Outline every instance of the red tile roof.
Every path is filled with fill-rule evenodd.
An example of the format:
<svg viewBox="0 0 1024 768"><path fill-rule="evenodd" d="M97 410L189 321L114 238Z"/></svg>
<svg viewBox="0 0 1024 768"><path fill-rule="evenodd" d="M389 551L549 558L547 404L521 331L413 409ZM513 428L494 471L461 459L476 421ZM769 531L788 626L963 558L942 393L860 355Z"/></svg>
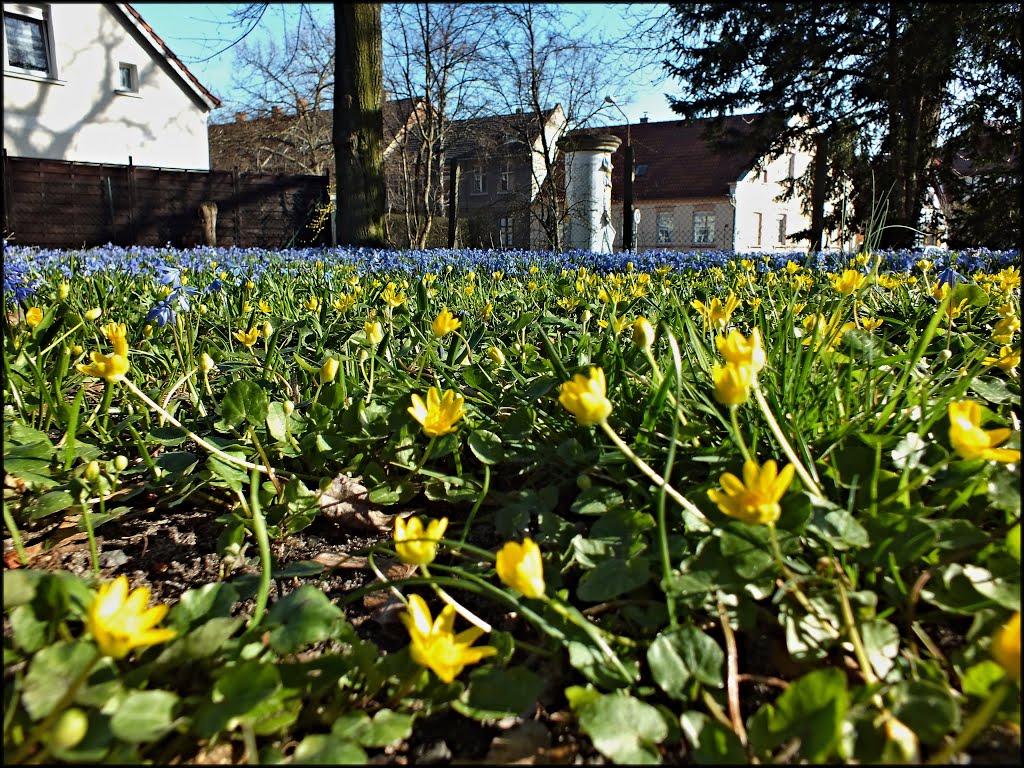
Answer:
<svg viewBox="0 0 1024 768"><path fill-rule="evenodd" d="M161 48L164 55L195 87L213 103L215 108L221 106L221 101L206 88L202 84L190 71L156 33L153 29L129 3L121 3L120 6L141 26L151 35Z"/></svg>
<svg viewBox="0 0 1024 768"><path fill-rule="evenodd" d="M710 119L679 120L630 124L630 139L633 146L635 167L647 165L646 172L637 175L634 181L634 201L726 197L730 194L729 186L755 165L757 157L751 150L716 151L702 135L710 123ZM626 125L586 129L582 132L598 134L607 133L619 137L623 142L613 154L612 196L616 200L622 200L625 153ZM763 113L725 117L723 127L726 134L747 134L754 122L766 119Z"/></svg>

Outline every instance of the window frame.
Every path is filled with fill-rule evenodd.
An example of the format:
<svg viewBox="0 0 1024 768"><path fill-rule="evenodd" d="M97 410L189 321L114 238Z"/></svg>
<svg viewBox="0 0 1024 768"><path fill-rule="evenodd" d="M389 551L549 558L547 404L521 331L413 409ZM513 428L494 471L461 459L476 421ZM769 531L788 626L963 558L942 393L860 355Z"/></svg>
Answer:
<svg viewBox="0 0 1024 768"><path fill-rule="evenodd" d="M140 85L137 65L125 62L119 62L117 82L115 88L116 93L128 95L139 95ZM129 78L131 83L131 87L125 88L123 83L122 74L126 68L129 72Z"/></svg>
<svg viewBox="0 0 1024 768"><path fill-rule="evenodd" d="M35 79L54 81L58 79L58 71L55 53L56 49L51 10L48 4L44 7L16 4L5 5L3 12L4 22L2 32L3 36L4 56L3 66L5 74L20 76ZM7 22L8 17L36 24L41 30L47 67L45 71L17 66L10 63L11 47L8 37Z"/></svg>
<svg viewBox="0 0 1024 768"><path fill-rule="evenodd" d="M482 195L487 193L487 176L485 167L482 163L478 163L473 166L471 173L470 186L470 194L475 195Z"/></svg>
<svg viewBox="0 0 1024 768"><path fill-rule="evenodd" d="M787 224L787 214L778 214L776 219L777 223L777 246L786 246Z"/></svg>
<svg viewBox="0 0 1024 768"><path fill-rule="evenodd" d="M498 194L510 194L513 190L513 165L511 159L506 159L501 168L498 181Z"/></svg>
<svg viewBox="0 0 1024 768"><path fill-rule="evenodd" d="M756 227L756 241L754 245L758 248L762 247L763 216L761 212L754 212Z"/></svg>
<svg viewBox="0 0 1024 768"><path fill-rule="evenodd" d="M673 211L669 210L659 210L655 212L655 245L669 245L673 244L675 240L674 236L675 232ZM668 221L668 227L662 228L662 221ZM667 232L667 237L663 239L662 234L663 230Z"/></svg>
<svg viewBox="0 0 1024 768"><path fill-rule="evenodd" d="M716 216L713 211L696 211L693 216L692 237L692 241L693 245L705 246L714 245L715 238ZM707 234L705 239L697 237L699 231ZM698 231L698 220L703 218L703 224Z"/></svg>
<svg viewBox="0 0 1024 768"><path fill-rule="evenodd" d="M498 218L498 234L499 246L503 248L511 248L513 242L514 226L512 216L503 216Z"/></svg>

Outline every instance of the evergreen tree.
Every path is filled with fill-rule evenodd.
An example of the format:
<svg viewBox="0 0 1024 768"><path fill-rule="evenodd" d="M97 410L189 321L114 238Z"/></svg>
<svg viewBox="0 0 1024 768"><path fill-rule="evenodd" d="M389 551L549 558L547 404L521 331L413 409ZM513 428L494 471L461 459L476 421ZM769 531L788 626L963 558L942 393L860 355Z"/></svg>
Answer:
<svg viewBox="0 0 1024 768"><path fill-rule="evenodd" d="M753 108L774 113L788 126L774 135L759 130L750 137L757 149L777 158L792 141L829 160L812 164L803 183L812 189L812 247L820 241L826 192L844 177L863 174L840 166L840 159L853 157L847 149L853 136L869 137L875 196L885 198L887 217L880 244L887 247L912 244L942 130L951 131L965 120L984 123L996 116L1013 124L1019 142L1020 111L1005 106L1021 104L1019 4L942 4L923 2L739 2L676 4L671 7L675 32L669 48L677 61L665 61L666 69L683 83L680 97L672 99L673 109L686 118L726 115ZM1002 90L990 87L997 80Z"/></svg>

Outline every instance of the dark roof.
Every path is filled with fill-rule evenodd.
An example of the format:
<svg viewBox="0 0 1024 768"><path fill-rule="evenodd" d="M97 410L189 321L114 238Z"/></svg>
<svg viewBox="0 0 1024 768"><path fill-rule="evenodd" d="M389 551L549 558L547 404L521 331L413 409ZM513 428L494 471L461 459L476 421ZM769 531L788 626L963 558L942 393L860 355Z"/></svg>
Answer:
<svg viewBox="0 0 1024 768"><path fill-rule="evenodd" d="M635 168L645 164L648 170L634 179L634 197L635 201L720 197L730 195L729 186L755 165L759 154L749 149L716 150L704 135L713 118L630 124L629 130L634 156ZM622 125L584 129L577 132L595 134L605 133L617 136L623 142L612 156L612 195L615 200L622 199L627 127ZM725 117L722 123L723 136L741 136L748 134L757 122L766 119L763 113Z"/></svg>
<svg viewBox="0 0 1024 768"><path fill-rule="evenodd" d="M501 147L510 143L531 145L541 133L541 126L547 124L558 107L556 106L542 113L540 120L535 113L518 112L514 114L473 118L451 121L448 130L449 140L445 154L451 159L472 157L497 151Z"/></svg>
<svg viewBox="0 0 1024 768"><path fill-rule="evenodd" d="M150 34L160 46L165 57L180 70L182 74L190 80L192 84L208 97L215 107L221 106L221 101L207 89L172 51L169 47L155 32L134 7L127 3L121 3L122 7L132 16L134 20Z"/></svg>

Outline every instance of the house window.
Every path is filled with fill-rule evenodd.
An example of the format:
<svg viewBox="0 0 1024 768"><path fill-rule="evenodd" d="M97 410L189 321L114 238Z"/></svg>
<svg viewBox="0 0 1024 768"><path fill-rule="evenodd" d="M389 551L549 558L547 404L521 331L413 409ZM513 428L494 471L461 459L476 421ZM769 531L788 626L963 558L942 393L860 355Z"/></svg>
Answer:
<svg viewBox="0 0 1024 768"><path fill-rule="evenodd" d="M664 211L656 213L656 244L671 244L673 240L674 219L672 213L668 211Z"/></svg>
<svg viewBox="0 0 1024 768"><path fill-rule="evenodd" d="M509 193L512 189L512 175L513 173L511 160L506 160L503 166L500 174L498 191L501 193Z"/></svg>
<svg viewBox="0 0 1024 768"><path fill-rule="evenodd" d="M778 230L777 235L777 245L786 245L787 222L787 218L785 214L780 214L777 219Z"/></svg>
<svg viewBox="0 0 1024 768"><path fill-rule="evenodd" d="M137 66L130 64L120 63L118 73L118 84L117 91L124 92L134 93L138 92L138 79Z"/></svg>
<svg viewBox="0 0 1024 768"><path fill-rule="evenodd" d="M760 175L762 183L767 184L768 182L768 173L767 169L764 169L761 173Z"/></svg>
<svg viewBox="0 0 1024 768"><path fill-rule="evenodd" d="M706 212L699 212L694 214L693 225L693 243L697 245L712 245L715 235L715 214Z"/></svg>
<svg viewBox="0 0 1024 768"><path fill-rule="evenodd" d="M56 77L52 64L51 36L48 17L42 12L27 8L25 13L30 15L4 13L4 39L6 54L6 64L8 68L22 71L26 73L48 77Z"/></svg>
<svg viewBox="0 0 1024 768"><path fill-rule="evenodd" d="M755 235L755 246L759 248L762 244L762 222L763 218L761 213L755 211L754 215Z"/></svg>
<svg viewBox="0 0 1024 768"><path fill-rule="evenodd" d="M795 165L796 157L795 153L791 153L788 157L788 178L795 178Z"/></svg>
<svg viewBox="0 0 1024 768"><path fill-rule="evenodd" d="M481 194L486 192L486 175L482 165L477 165L473 167L472 173L471 192L474 194Z"/></svg>
<svg viewBox="0 0 1024 768"><path fill-rule="evenodd" d="M634 177L642 177L646 175L649 168L649 164L641 163L636 166L634 173Z"/></svg>
<svg viewBox="0 0 1024 768"><path fill-rule="evenodd" d="M499 220L499 245L502 247L512 247L512 237L513 233L511 217L501 217Z"/></svg>

